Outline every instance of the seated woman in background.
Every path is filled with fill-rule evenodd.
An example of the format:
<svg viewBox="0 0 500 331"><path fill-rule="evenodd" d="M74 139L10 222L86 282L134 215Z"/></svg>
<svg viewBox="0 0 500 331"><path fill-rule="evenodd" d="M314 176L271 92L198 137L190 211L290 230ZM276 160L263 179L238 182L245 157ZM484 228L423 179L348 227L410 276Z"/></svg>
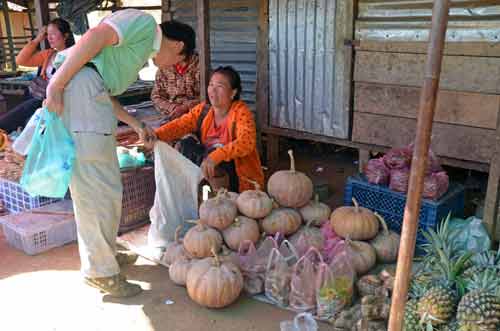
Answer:
<svg viewBox="0 0 500 331"><path fill-rule="evenodd" d="M49 80L55 72L53 65L53 61L57 53L75 44L75 40L68 22L60 18L56 18L49 23L47 27L42 28L36 38L28 43L20 52L16 58L16 64L22 66L35 67L39 67L38 76L31 82L30 89L30 94L27 100L0 116L0 128L8 132L14 131L19 127L24 126L36 110L42 106L42 102L45 97L45 90ZM49 49L38 51L37 49L39 45L47 37L50 47Z"/></svg>
<svg viewBox="0 0 500 331"><path fill-rule="evenodd" d="M151 95L151 99L156 110L166 116L166 120L170 121L179 117L185 114L193 107L199 103L200 89L200 78L199 59L198 55L194 53L195 45L195 32L189 25L183 24L170 31L173 36L166 36L175 40L179 39L177 35L182 35L185 44L181 54L185 57L181 62L164 69L158 69L156 76L155 83Z"/></svg>
<svg viewBox="0 0 500 331"><path fill-rule="evenodd" d="M164 125L156 130L157 139L168 142L182 137L190 133L195 133L199 138L198 146L191 136L180 141L180 150L188 150L186 145L191 145L189 158L194 162L201 165L201 169L204 177L209 183L223 172L229 177L229 190L239 192L255 187L245 179L256 181L260 186L264 188L264 177L256 143L256 127L253 115L247 105L240 98L242 88L240 76L231 66L218 68L212 73L208 89L208 96L210 103L206 102L200 103L183 116Z"/></svg>

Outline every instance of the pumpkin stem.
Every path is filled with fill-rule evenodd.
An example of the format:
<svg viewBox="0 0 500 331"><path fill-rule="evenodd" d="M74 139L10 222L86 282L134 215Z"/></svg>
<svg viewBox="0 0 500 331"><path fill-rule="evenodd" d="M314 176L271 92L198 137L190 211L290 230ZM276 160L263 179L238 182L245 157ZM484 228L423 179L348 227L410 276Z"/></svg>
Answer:
<svg viewBox="0 0 500 331"><path fill-rule="evenodd" d="M215 266L219 267L221 263L220 262L219 256L218 255L215 249L216 248L212 246L211 251L211 252L214 257Z"/></svg>
<svg viewBox="0 0 500 331"><path fill-rule="evenodd" d="M288 152L290 159L290 171L295 172L295 162L293 152L292 150L288 150Z"/></svg>
<svg viewBox="0 0 500 331"><path fill-rule="evenodd" d="M179 240L180 237L180 233L182 229L182 225L178 225L175 231L174 237L174 241L179 244L183 242Z"/></svg>
<svg viewBox="0 0 500 331"><path fill-rule="evenodd" d="M242 177L242 179L254 185L255 189L255 190L260 191L261 191L261 187L260 186L257 182L246 177Z"/></svg>
<svg viewBox="0 0 500 331"><path fill-rule="evenodd" d="M359 204L355 198L353 197L352 196L352 201L354 205L355 209L356 214L358 211L359 213Z"/></svg>
<svg viewBox="0 0 500 331"><path fill-rule="evenodd" d="M236 217L233 224L235 225L233 226L237 226L239 227L241 225L240 220L238 217Z"/></svg>
<svg viewBox="0 0 500 331"><path fill-rule="evenodd" d="M306 228L309 228L314 221L315 220L309 220L306 224Z"/></svg>
<svg viewBox="0 0 500 331"><path fill-rule="evenodd" d="M377 218L381 224L383 229L384 234L389 234L389 230L386 222L382 216L375 212L374 214Z"/></svg>
<svg viewBox="0 0 500 331"><path fill-rule="evenodd" d="M319 203L319 194L315 194L314 199L314 201L316 204Z"/></svg>

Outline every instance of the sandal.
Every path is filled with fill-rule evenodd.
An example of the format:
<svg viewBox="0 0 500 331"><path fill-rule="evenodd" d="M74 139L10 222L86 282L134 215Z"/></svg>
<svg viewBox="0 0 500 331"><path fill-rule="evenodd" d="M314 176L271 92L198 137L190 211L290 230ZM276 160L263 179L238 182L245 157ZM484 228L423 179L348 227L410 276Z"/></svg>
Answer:
<svg viewBox="0 0 500 331"><path fill-rule="evenodd" d="M138 255L134 253L130 252L118 252L115 257L118 264L120 266L130 265L135 263L138 258Z"/></svg>
<svg viewBox="0 0 500 331"><path fill-rule="evenodd" d="M119 274L107 277L89 278L85 277L84 280L86 284L93 287L99 289L103 293L107 294L113 297L131 297L136 295L142 292L142 288L138 285L127 282L125 277Z"/></svg>

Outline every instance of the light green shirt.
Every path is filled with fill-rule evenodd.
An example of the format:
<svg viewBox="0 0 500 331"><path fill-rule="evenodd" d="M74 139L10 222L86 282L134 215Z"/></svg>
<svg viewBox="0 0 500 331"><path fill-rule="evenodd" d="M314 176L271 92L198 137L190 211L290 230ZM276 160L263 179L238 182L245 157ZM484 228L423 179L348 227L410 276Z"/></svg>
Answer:
<svg viewBox="0 0 500 331"><path fill-rule="evenodd" d="M161 31L153 16L136 9L124 9L116 12L104 19L103 22L113 28L118 35L119 41L117 45L105 47L96 57L91 60L101 75L110 95L118 95L124 92L138 77L138 73L153 54L158 51L161 41Z"/></svg>

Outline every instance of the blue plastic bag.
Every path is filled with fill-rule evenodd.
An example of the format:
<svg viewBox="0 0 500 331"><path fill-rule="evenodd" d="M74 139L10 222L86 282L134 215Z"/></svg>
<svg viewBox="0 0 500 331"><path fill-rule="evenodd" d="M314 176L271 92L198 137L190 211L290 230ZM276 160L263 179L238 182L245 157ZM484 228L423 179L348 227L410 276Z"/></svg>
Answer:
<svg viewBox="0 0 500 331"><path fill-rule="evenodd" d="M21 179L21 185L31 196L40 196L56 198L63 198L67 192L71 178L74 159L76 154L74 142L71 136L58 116L44 108L42 112L41 119L37 124L31 143Z"/></svg>

